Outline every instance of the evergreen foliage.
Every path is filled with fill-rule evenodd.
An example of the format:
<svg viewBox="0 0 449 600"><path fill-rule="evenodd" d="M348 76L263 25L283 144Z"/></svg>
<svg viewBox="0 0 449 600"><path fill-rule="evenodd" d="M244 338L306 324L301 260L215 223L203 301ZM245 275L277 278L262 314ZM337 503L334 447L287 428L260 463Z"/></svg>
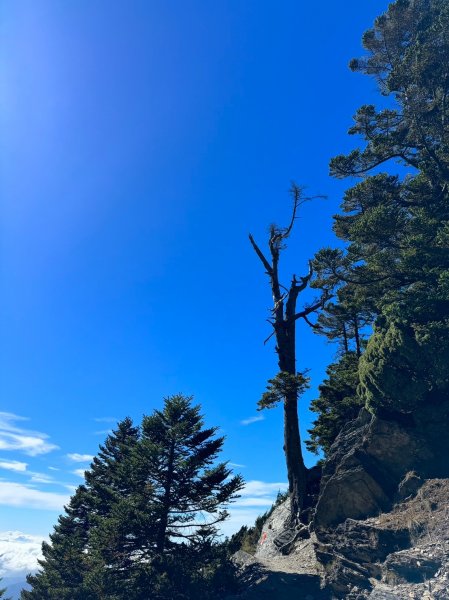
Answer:
<svg viewBox="0 0 449 600"><path fill-rule="evenodd" d="M273 378L268 381L267 389L263 394L258 403L258 410L274 408L280 402L290 395L300 397L309 386L309 379L302 373L291 374L287 372L280 372Z"/></svg>
<svg viewBox="0 0 449 600"><path fill-rule="evenodd" d="M409 412L425 401L438 401L449 394L449 319L439 322L432 321L422 325L414 323L408 324L400 320L394 321L385 320L385 325L378 325L374 334L369 341L366 351L360 362L360 382L359 395L369 409L374 410L380 406L395 410Z"/></svg>
<svg viewBox="0 0 449 600"><path fill-rule="evenodd" d="M217 525L227 517L226 506L235 499L243 484L241 476L233 476L225 463L216 463L225 438L216 436L217 428L206 428L198 406L192 406L192 399L180 395L165 399L164 409L145 417L140 428L135 427L130 419L125 419L108 438L86 473L86 484L79 487L56 526L49 545L44 543L41 571L27 578L32 590L22 592L22 599L97 600L105 598L117 600L171 599L218 598L228 589L235 585L234 568L228 560L225 547L217 542Z"/></svg>
<svg viewBox="0 0 449 600"><path fill-rule="evenodd" d="M359 399L372 411L382 406L408 412L423 402L436 401L449 394L449 234L449 105L447 101L449 89L449 4L444 0L396 0L375 22L374 27L365 33L363 41L367 56L351 61L352 70L376 77L382 95L389 98L384 109L365 104L356 112L350 134L360 136L365 144L347 155L338 156L331 161L331 173L337 177L361 177L361 181L345 192L341 214L335 216L334 231L346 244L345 249L324 248L315 257L315 286L332 291L339 307L337 314L346 312L348 297L353 308L364 317L366 323L374 322L374 332L360 361ZM323 396L315 407L320 413L318 421L324 422L333 409ZM378 171L380 166L390 166L395 161L400 163L399 174ZM320 436L318 432L312 436L311 447Z"/></svg>
<svg viewBox="0 0 449 600"><path fill-rule="evenodd" d="M85 486L79 486L69 504L65 509L65 515L60 516L53 532L50 536L50 543L43 542L42 549L43 559L38 561L41 569L37 574L28 576L27 581L32 587L31 591L22 591L21 599L42 599L81 600L85 598L89 600L93 597L84 586L85 575L88 565L84 551L86 546L89 527L88 513L90 504L87 498L87 491Z"/></svg>
<svg viewBox="0 0 449 600"><path fill-rule="evenodd" d="M356 417L362 405L362 401L357 394L359 379L358 369L359 359L355 351L351 351L342 355L339 360L328 367L326 372L328 376L319 387L319 397L311 402L311 410L319 416L313 423L313 427L309 431L311 438L305 442L308 450L317 453L321 450L327 455L334 441L345 424Z"/></svg>
<svg viewBox="0 0 449 600"><path fill-rule="evenodd" d="M349 352L353 346L359 356L362 349L361 335L362 337L361 329L366 325L366 321L359 315L355 309L353 310L342 302L337 304L329 302L324 308L319 316L317 326L314 330L321 335L325 335L329 342L337 342L339 352Z"/></svg>

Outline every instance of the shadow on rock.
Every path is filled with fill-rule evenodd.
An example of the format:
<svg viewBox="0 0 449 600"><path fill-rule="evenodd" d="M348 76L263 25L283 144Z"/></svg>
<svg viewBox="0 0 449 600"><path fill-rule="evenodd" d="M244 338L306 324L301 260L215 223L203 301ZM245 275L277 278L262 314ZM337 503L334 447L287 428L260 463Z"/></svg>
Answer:
<svg viewBox="0 0 449 600"><path fill-rule="evenodd" d="M331 600L332 597L330 591L321 588L321 581L318 575L291 573L267 570L259 563L255 562L251 565L247 565L242 576L242 580L244 591L239 595L230 597L226 600L255 600L259 599L282 600L291 600L293 597L296 600Z"/></svg>

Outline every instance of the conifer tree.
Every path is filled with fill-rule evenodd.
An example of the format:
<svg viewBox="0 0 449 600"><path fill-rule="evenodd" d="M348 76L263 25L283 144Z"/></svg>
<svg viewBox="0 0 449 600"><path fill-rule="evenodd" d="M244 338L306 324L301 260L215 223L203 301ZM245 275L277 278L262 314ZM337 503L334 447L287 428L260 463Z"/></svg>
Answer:
<svg viewBox="0 0 449 600"><path fill-rule="evenodd" d="M112 600L163 600L194 597L219 598L233 582L233 567L216 541L216 526L227 517L225 508L236 496L243 483L240 476L232 476L225 463L216 463L225 439L215 436L217 428L205 428L199 406L191 406L191 399L180 395L165 399L164 409L144 418L141 429L134 426L130 419L124 419L107 439L85 475L86 483L78 488L50 537L52 543L43 545L44 559L40 561L41 571L27 578L33 589L22 592L22 600L99 600L105 598Z"/></svg>
<svg viewBox="0 0 449 600"><path fill-rule="evenodd" d="M331 160L331 173L337 177L362 177L361 181L347 191L342 204L343 212L335 217L334 231L347 245L345 249L322 249L313 264L317 274L316 285L344 296L347 289L355 290L353 297L358 310L372 315L375 331L360 362L360 397L373 410L380 406L410 411L420 403L445 397L449 394L449 201L449 106L447 100L449 89L448 65L449 61L449 4L444 0L396 0L362 37L367 56L352 61L351 69L376 77L382 95L390 99L385 109L366 104L357 111L350 134L363 137L363 147ZM399 174L390 174L395 161L400 163ZM390 172L377 172L383 164Z"/></svg>
<svg viewBox="0 0 449 600"><path fill-rule="evenodd" d="M292 183L291 192L293 207L291 219L288 227L271 226L268 243L269 255L268 260L250 233L249 239L268 276L273 300L272 316L269 320L273 328L273 334L276 341L275 349L278 356L279 373L268 381L267 389L258 404L260 409L271 408L282 402L284 412L284 447L289 485L289 490L292 522L300 520L307 489L307 473L302 452L298 413L298 399L308 386L308 379L297 370L296 357L296 322L300 319L313 326L310 320L311 315L324 306L328 299L328 290L324 288L319 298L297 310L298 297L308 286L313 274L312 264L309 262L309 270L307 274L298 278L294 274L288 287L282 284L279 269L280 256L292 231L299 207L305 202L312 199L304 196L303 191L298 185Z"/></svg>
<svg viewBox="0 0 449 600"><path fill-rule="evenodd" d="M137 442L138 429L134 427L131 420L127 418L118 424L116 430L106 438L105 444L100 447L98 456L94 458L90 470L85 472L86 484L78 487L65 509L66 514L59 517L58 523L50 537L50 544L44 542L42 547L43 559L39 561L41 569L37 574L28 576L27 581L32 587L31 591L22 591L22 599L33 599L88 600L97 598L87 581L92 565L87 551L93 533L101 517L108 514L117 497L122 497L128 487L128 480L124 463Z"/></svg>
<svg viewBox="0 0 449 600"><path fill-rule="evenodd" d="M128 477L133 482L130 495L115 503L108 515L101 518L91 540L92 554L94 566L91 581L104 594L116 593L117 597L138 600L147 598L150 590L153 598L174 598L181 588L186 598L198 588L204 597L212 592L198 574L198 569L209 565L214 576L227 570L226 558L221 556L222 565L215 564L221 551L214 541L217 531L217 525L227 518L226 505L232 501L243 484L240 476L231 477L231 470L223 463L215 463L224 442L224 437L216 437L217 428L205 428L199 406L191 406L191 398L178 395L166 399L163 409L143 418L140 439L127 465Z"/></svg>
<svg viewBox="0 0 449 600"><path fill-rule="evenodd" d="M90 600L94 598L84 586L85 573L88 568L87 556L84 551L88 540L89 524L89 510L90 504L87 499L87 491L84 485L78 487L65 510L65 515L60 516L53 532L50 536L50 543L44 542L42 546L43 559L38 560L41 569L34 575L28 575L27 582L32 586L30 591L22 590L21 595L22 600L84 600Z"/></svg>
<svg viewBox="0 0 449 600"><path fill-rule="evenodd" d="M360 310L354 302L345 301L340 290L336 295L338 302L330 302L326 304L320 312L316 326L314 328L315 333L325 336L329 342L338 342L338 353L342 354L354 351L359 358L362 354L365 336L365 329L372 319L371 315L365 311Z"/></svg>
<svg viewBox="0 0 449 600"><path fill-rule="evenodd" d="M215 535L218 525L229 516L224 507L235 498L243 483L241 476L231 477L231 471L224 462L215 464L224 442L224 437L216 437L217 428L204 428L204 423L199 406L191 406L191 398L179 395L165 399L164 409L144 418L142 425L142 441L139 453L137 467L146 485L151 486L151 501L155 507L157 524L155 550L157 554L170 553L180 541L187 540L192 544L202 540L206 536Z"/></svg>
<svg viewBox="0 0 449 600"><path fill-rule="evenodd" d="M355 351L348 351L326 369L327 377L319 387L319 397L311 402L311 411L319 415L309 431L310 439L306 441L307 449L317 454L321 449L326 457L329 452L330 448L343 427L348 422L357 417L363 403L357 393L357 388L359 384L359 376L358 372L359 358Z"/></svg>

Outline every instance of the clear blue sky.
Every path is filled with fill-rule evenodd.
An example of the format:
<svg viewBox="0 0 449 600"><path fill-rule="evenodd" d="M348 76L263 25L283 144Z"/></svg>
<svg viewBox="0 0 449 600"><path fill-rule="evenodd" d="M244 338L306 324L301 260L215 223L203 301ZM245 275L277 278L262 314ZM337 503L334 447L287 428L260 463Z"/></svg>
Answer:
<svg viewBox="0 0 449 600"><path fill-rule="evenodd" d="M305 205L283 264L285 279L306 269L307 260L319 247L334 243L330 223L348 183L328 178L328 159L355 146L357 142L345 135L357 106L377 100L375 82L349 71L347 61L361 54L361 34L388 5L384 0L334 2L227 0L58 1L4 0L0 7L1 65L1 171L0 310L1 410L28 420L2 417L0 437L0 530L15 529L34 534L48 533L68 488L82 481L73 471L87 465L69 454L94 455L111 421L129 415L137 419L161 405L162 397L179 392L195 395L211 425L220 425L227 438L224 458L239 464L246 480L275 484L286 481L282 443L282 410L266 412L265 420L242 426L241 421L256 416L256 402L277 367L273 344L262 345L270 330L266 320L271 299L264 272L248 243L249 230L262 245L270 222L287 222L290 206L287 192L291 179L330 199ZM335 349L300 325L297 368L309 368L314 386L301 402L300 418L303 436L312 418L307 409Z"/></svg>

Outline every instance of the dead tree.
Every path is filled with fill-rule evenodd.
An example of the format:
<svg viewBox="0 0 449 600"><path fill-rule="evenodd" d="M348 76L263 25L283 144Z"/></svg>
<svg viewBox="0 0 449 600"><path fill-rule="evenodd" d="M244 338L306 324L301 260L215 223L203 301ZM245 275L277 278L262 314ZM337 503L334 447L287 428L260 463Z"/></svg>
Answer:
<svg viewBox="0 0 449 600"><path fill-rule="evenodd" d="M273 224L270 228L268 245L270 256L268 260L250 233L249 238L253 248L262 263L269 278L273 300L272 316L269 320L273 328L273 332L266 341L274 335L276 340L276 350L280 372L276 378L270 381L269 391L263 396L259 404L261 408L272 406L279 400L283 402L284 414L284 449L287 468L292 517L297 520L304 506L307 483L307 473L302 453L298 414L298 395L307 386L307 381L303 374L296 371L296 322L300 319L305 320L309 325L314 326L308 317L324 305L328 298L328 294L324 292L319 299L297 311L298 296L307 288L313 273L311 261L307 275L298 278L294 274L288 288L282 285L279 278L279 265L280 253L286 247L285 243L292 231L296 219L299 206L310 199L303 196L301 188L293 184L291 190L293 201L292 217L289 226L283 229Z"/></svg>

